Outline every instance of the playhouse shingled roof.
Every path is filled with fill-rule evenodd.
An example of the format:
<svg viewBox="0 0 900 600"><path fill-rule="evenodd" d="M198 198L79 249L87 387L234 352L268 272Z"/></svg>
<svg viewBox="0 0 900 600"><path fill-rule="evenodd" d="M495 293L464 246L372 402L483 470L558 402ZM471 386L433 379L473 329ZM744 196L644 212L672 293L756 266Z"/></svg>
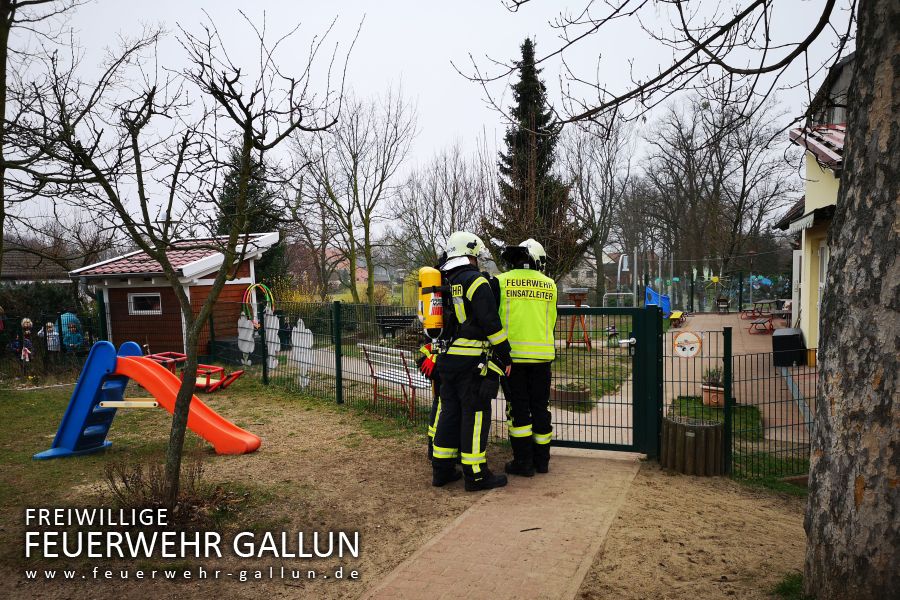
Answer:
<svg viewBox="0 0 900 600"><path fill-rule="evenodd" d="M175 241L167 252L168 259L178 274L184 277L192 277L206 271L216 270L221 263L223 256L216 248L217 238L195 238ZM70 278L96 278L138 276L144 277L164 275L160 264L141 250L137 250L69 272ZM276 232L248 234L246 254L249 258L259 254L278 242L279 234ZM239 242L237 250L241 252L241 246Z"/></svg>

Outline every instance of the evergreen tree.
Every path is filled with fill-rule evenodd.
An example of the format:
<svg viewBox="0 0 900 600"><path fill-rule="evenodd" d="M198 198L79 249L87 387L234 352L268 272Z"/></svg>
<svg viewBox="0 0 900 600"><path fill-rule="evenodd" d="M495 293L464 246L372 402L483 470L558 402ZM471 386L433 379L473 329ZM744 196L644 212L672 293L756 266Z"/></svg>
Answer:
<svg viewBox="0 0 900 600"><path fill-rule="evenodd" d="M506 244L517 244L528 238L534 238L543 245L548 255L548 275L556 278L570 271L582 257L590 242L588 228L576 219L576 206L567 186L553 170L559 130L547 102L545 85L539 77L540 71L535 64L535 47L531 38L526 38L521 47L522 60L517 63L520 79L513 87L512 123L505 134L506 153L501 151L499 161L499 196L491 218L484 221L483 228L488 238L495 238ZM491 248L496 258L499 248Z"/></svg>
<svg viewBox="0 0 900 600"><path fill-rule="evenodd" d="M247 192L247 207L246 214L240 216L246 219L241 231L245 233L263 233L281 230L274 194L267 182L265 165L251 156L251 170ZM227 235L237 211L236 206L238 191L241 158L237 150L233 150L229 159L231 166L225 175L218 201L218 225L216 233L220 235ZM287 269L284 240L280 238L278 243L265 252L255 263L255 271L256 281L270 285L286 275Z"/></svg>

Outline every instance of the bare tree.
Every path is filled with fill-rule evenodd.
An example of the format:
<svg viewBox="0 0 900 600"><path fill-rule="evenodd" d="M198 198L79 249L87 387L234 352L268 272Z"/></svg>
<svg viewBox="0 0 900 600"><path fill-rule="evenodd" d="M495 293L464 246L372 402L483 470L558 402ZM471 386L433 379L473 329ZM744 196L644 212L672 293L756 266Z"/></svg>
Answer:
<svg viewBox="0 0 900 600"><path fill-rule="evenodd" d="M195 33L182 29L178 37L189 64L179 72L165 71L164 79L149 65L160 33L154 30L128 43L109 60L96 83L86 83L77 77L77 64L63 64L59 56L50 57L50 94L34 107L34 142L47 158L32 174L50 192L98 215L110 214L131 242L159 264L179 301L185 330L187 360L174 411L166 460L167 500L171 506L177 501L182 450L189 410L195 384L199 336L225 283L253 246L246 232L251 163L265 164L271 151L299 130L314 131L333 126L339 94L331 89L329 77L321 94L314 93L314 69L326 37L314 40L297 76L285 75L277 65L277 52L286 35L271 43L265 31L249 23L250 34L258 41L257 73L242 68L228 56L225 42L211 23ZM193 222L198 214L215 214L218 185L236 147L240 163L230 229L223 235L209 237L205 246L220 253L223 260L203 305L193 307L167 254L178 238L179 224Z"/></svg>
<svg viewBox="0 0 900 600"><path fill-rule="evenodd" d="M333 218L330 205L331 201L322 184L311 180L311 178L301 176L296 186L295 200L291 205L292 218L288 230L298 248L293 250L289 249L289 261L301 267L301 271L312 271L315 275L310 283L322 302L328 298L329 283L336 272L343 257L334 241L340 233L339 226Z"/></svg>
<svg viewBox="0 0 900 600"><path fill-rule="evenodd" d="M811 92L812 76L843 58L857 18L855 66L849 93L845 158L835 216L829 232L830 261L822 312L832 317L823 320L819 382L822 392L815 418L806 527L808 538L804 591L822 600L842 598L883 598L900 596L900 534L897 451L900 422L896 404L900 374L897 364L900 254L897 199L900 195L900 130L896 125L900 107L900 77L897 66L900 37L900 4L893 0L851 0L842 4L850 10L840 12L837 0L825 0L809 28L783 26L792 39L774 40L778 4L772 0L747 0L734 9L715 1L702 12L697 2L622 0L597 7L588 1L583 11L564 15L557 22L563 43L547 57L599 38L616 20L640 18L644 12L664 7L674 17L659 31L646 31L650 40L660 41L672 49L673 60L655 73L640 76L624 91L610 92L601 83L580 79L593 92L571 96L569 121L640 115L680 90L724 81L727 89L749 89L755 104L775 90L793 63L808 65L801 77L781 84L806 86L811 101L800 121L818 113L823 105ZM812 43L831 35L834 49L824 62L808 55ZM516 10L532 0L508 0L507 5ZM476 72L477 79L487 85L487 78Z"/></svg>
<svg viewBox="0 0 900 600"><path fill-rule="evenodd" d="M483 184L475 157L467 157L458 142L436 154L423 168L412 171L390 205L395 225L389 228L386 241L391 248L393 261L408 270L412 270L419 266L435 264L442 244L452 232L459 230L473 231L477 228L482 210L483 197L482 192Z"/></svg>
<svg viewBox="0 0 900 600"><path fill-rule="evenodd" d="M563 134L561 142L561 159L563 174L578 205L578 211L588 228L593 241L587 254L595 259L596 266L596 293L598 298L604 297L606 280L603 264L603 258L611 237L614 219L623 200L631 178L633 145L630 132L622 123L615 123L609 127L600 128L593 124L588 124L571 129Z"/></svg>
<svg viewBox="0 0 900 600"><path fill-rule="evenodd" d="M402 96L402 90L389 90L382 100L363 101L352 97L344 103L338 125L332 129L298 140L297 146L312 178L330 201L327 205L331 217L338 226L340 245L349 265L351 294L355 303L361 301L354 280L360 257L364 259L368 276L366 298L369 305L375 302L374 226L380 216L380 210L395 191L397 171L406 158L415 133L416 121L414 109Z"/></svg>
<svg viewBox="0 0 900 600"><path fill-rule="evenodd" d="M35 162L41 150L29 145L20 136L20 127L26 127L27 113L45 88L40 76L29 72L31 67L50 52L65 36L65 16L83 2L79 0L0 0L0 258L3 254L8 217L15 217L10 211L16 205L22 205L40 195L40 187L27 173L27 168ZM16 226L27 226L25 220L18 220Z"/></svg>
<svg viewBox="0 0 900 600"><path fill-rule="evenodd" d="M783 144L771 143L778 130L776 125L778 115L772 103L754 110L745 119L736 116L734 106L720 96L717 103L696 96L683 105L671 105L645 138L651 149L644 166L647 180L655 189L644 209L660 233L661 250L674 258L698 264L711 257L715 259L718 272L727 269L733 257L748 249L748 244L759 237L768 218L788 200L789 194L795 190L793 168L784 159Z"/></svg>

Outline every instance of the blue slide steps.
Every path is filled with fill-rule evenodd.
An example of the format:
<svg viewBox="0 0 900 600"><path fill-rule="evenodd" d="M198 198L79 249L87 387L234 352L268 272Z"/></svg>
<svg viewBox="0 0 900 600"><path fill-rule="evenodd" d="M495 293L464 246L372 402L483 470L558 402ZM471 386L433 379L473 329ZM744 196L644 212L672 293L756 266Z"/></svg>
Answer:
<svg viewBox="0 0 900 600"><path fill-rule="evenodd" d="M88 356L56 435L51 448L33 456L37 460L81 455L100 451L112 445L105 439L116 413L116 408L100 408L100 401L118 401L123 400L128 378L115 375L117 355L115 347L110 342L103 341L95 343ZM120 348L118 356L141 356L141 350L135 342L127 342Z"/></svg>

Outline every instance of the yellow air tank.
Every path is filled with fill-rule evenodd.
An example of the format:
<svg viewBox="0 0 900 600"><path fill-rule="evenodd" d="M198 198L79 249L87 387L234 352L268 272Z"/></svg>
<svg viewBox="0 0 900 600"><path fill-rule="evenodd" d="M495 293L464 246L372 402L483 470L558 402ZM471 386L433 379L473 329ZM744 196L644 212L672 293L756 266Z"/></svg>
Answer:
<svg viewBox="0 0 900 600"><path fill-rule="evenodd" d="M433 267L420 267L419 272L419 289L418 316L428 336L435 340L440 334L443 324L443 302L441 290L441 272Z"/></svg>

